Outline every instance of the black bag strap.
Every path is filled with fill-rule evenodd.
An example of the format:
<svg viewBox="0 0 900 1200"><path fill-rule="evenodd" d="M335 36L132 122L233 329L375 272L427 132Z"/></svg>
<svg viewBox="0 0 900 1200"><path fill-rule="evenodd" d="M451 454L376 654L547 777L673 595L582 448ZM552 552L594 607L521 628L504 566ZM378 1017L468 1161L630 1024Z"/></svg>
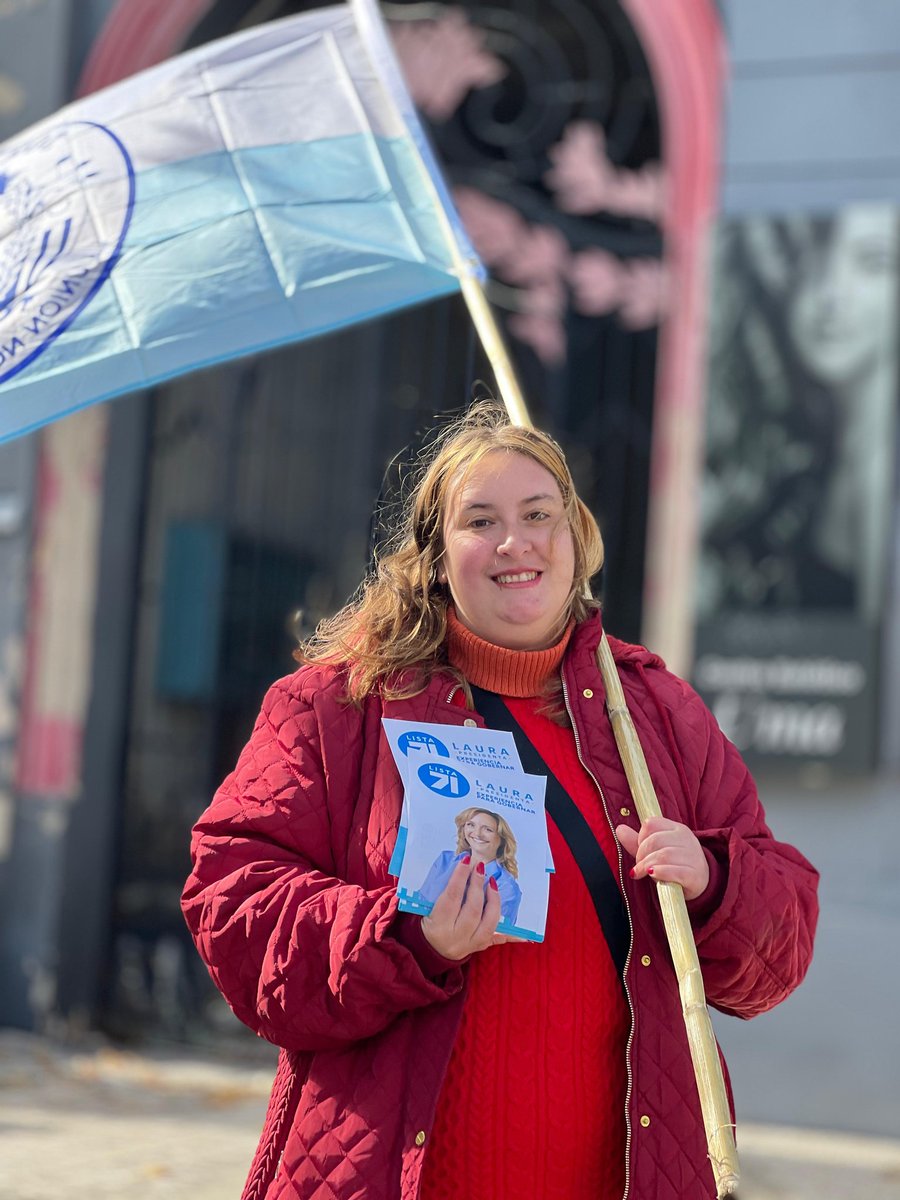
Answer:
<svg viewBox="0 0 900 1200"><path fill-rule="evenodd" d="M524 770L528 773L546 776L546 809L566 842L587 885L614 963L620 976L623 974L630 943L630 931L621 891L604 853L581 811L524 732L500 696L470 684L475 709L491 728L512 732Z"/></svg>

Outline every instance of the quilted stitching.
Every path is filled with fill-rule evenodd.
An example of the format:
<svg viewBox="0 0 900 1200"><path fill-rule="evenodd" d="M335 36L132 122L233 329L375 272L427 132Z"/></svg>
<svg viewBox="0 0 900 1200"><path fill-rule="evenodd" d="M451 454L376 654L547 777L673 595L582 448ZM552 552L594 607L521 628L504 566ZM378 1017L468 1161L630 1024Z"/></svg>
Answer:
<svg viewBox="0 0 900 1200"><path fill-rule="evenodd" d="M315 666L274 684L239 762L195 827L192 843L194 868L183 897L186 919L210 973L238 1016L260 1034L285 1048L244 1200L415 1200L424 1151L415 1135L429 1130L464 1000L465 970L435 963L405 933L388 869L403 792L379 723L382 715L459 724L470 714L445 702L450 688L440 679L413 700L383 704L373 696L359 709L343 702L341 675ZM610 640L663 810L697 829L701 841L728 870L720 907L694 926L710 1002L745 1018L773 1006L801 980L810 960L816 913L816 873L796 850L773 840L747 770L695 693L646 651ZM624 882L636 938L627 977L636 1015L633 1045L631 1196L636 1200L684 1200L715 1195L687 1043L654 888L626 878ZM603 705L603 689L594 654L599 620L577 629L565 663L584 754L616 823L631 798ZM650 954L653 971L639 966L641 954Z"/></svg>

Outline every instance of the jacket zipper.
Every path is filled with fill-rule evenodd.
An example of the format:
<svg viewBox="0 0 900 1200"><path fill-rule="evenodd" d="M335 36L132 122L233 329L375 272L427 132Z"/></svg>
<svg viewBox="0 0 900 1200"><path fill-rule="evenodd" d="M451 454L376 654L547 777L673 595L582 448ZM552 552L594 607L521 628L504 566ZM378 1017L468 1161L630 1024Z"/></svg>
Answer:
<svg viewBox="0 0 900 1200"><path fill-rule="evenodd" d="M617 851L619 878L629 929L629 946L623 971L623 984L630 1015L630 1028L626 1048L626 1064L627 1084L625 1102L626 1137L625 1156L625 1186L622 1200L627 1200L630 1188L630 1152L632 1136L632 1128L630 1118L630 1104L633 1088L633 1075L631 1063L631 1053L635 1027L635 1013L629 988L626 979L634 944L634 930L630 908L624 886L622 853L602 787L596 777L587 765L583 757L579 734L570 702L566 680L561 672L561 680L565 705L573 730L577 755L582 766L594 782L600 797L604 813L611 830Z"/></svg>

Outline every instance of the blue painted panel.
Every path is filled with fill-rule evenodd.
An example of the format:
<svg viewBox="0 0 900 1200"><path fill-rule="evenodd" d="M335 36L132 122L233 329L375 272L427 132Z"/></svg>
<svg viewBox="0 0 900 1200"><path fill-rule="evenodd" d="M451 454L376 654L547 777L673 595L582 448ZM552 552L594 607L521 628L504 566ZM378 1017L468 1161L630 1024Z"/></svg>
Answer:
<svg viewBox="0 0 900 1200"><path fill-rule="evenodd" d="M868 203L888 203L900 206L900 162L891 171L866 177L853 173L823 180L812 176L803 181L769 176L753 181L726 179L722 183L719 206L723 215L728 216L756 213L831 212L851 204Z"/></svg>
<svg viewBox="0 0 900 1200"><path fill-rule="evenodd" d="M196 702L210 701L217 691L228 553L228 542L224 528L214 522L174 522L166 532L157 667L157 685L160 695L168 699Z"/></svg>
<svg viewBox="0 0 900 1200"><path fill-rule="evenodd" d="M802 179L804 163L876 164L900 157L897 139L897 113L900 102L900 60L896 70L836 75L768 79L734 80L728 105L724 153L726 169L731 176L735 170L774 164L790 167Z"/></svg>
<svg viewBox="0 0 900 1200"><path fill-rule="evenodd" d="M826 211L857 202L900 202L900 150L896 137L896 114L900 109L900 2L891 0L791 0L725 0L722 4L731 60L731 80L727 99L721 174L721 208L726 215L762 211Z"/></svg>
<svg viewBox="0 0 900 1200"><path fill-rule="evenodd" d="M740 67L750 63L770 63L774 61L807 60L837 56L900 53L900 5L894 0L789 0L722 0L721 6L734 62Z"/></svg>

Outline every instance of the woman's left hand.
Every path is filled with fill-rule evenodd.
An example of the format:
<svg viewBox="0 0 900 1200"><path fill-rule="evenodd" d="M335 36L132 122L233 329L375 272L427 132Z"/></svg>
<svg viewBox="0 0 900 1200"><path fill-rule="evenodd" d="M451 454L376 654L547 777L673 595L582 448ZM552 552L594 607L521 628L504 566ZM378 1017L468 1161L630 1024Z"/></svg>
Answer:
<svg viewBox="0 0 900 1200"><path fill-rule="evenodd" d="M686 825L661 817L652 817L642 824L638 832L625 825L617 826L616 833L621 845L636 860L631 875L636 879L648 876L657 881L678 883L683 887L686 901L696 899L705 891L709 881L709 866L702 847L694 834Z"/></svg>

